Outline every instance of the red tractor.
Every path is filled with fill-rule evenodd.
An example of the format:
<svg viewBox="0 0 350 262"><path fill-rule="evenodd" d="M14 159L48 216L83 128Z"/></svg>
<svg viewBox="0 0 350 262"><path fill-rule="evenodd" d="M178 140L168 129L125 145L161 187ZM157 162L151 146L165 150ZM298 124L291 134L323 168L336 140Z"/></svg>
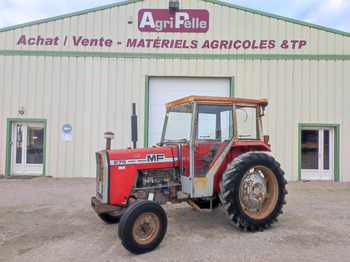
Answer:
<svg viewBox="0 0 350 262"><path fill-rule="evenodd" d="M167 228L167 217L162 205L168 202L175 203L186 201L197 210L203 212L209 212L220 203L228 219L247 231L261 231L271 226L282 212L286 194L284 174L278 162L266 152L270 152L269 137L263 135L262 124L262 117L268 103L266 99L259 100L234 98L191 96L166 104L166 117L159 147L141 149L105 150L96 153L97 167L97 177L96 196L91 199L92 206L102 220L108 223L119 223L118 233L124 247L132 253L139 254L154 250L164 238Z"/></svg>

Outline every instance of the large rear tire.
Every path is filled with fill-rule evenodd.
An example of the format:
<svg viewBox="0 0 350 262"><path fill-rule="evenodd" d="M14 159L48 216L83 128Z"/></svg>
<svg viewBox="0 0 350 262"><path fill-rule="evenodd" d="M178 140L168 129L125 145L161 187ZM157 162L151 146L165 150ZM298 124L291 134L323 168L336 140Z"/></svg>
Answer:
<svg viewBox="0 0 350 262"><path fill-rule="evenodd" d="M280 167L280 164L271 156L261 152L250 152L241 155L233 160L224 173L223 178L220 184L221 190L220 195L220 200L223 207L224 211L229 219L245 230L250 231L262 231L266 228L271 227L272 223L277 222L277 217L283 213L282 208L285 203L285 195L288 193L285 187L287 182L284 178L284 173Z"/></svg>
<svg viewBox="0 0 350 262"><path fill-rule="evenodd" d="M167 228L167 217L163 208L158 203L146 200L144 201L136 202L135 204L128 208L122 216L119 224L118 231L119 238L120 238L124 247L129 251L135 254L141 254L149 252L155 249L162 241L165 235Z"/></svg>

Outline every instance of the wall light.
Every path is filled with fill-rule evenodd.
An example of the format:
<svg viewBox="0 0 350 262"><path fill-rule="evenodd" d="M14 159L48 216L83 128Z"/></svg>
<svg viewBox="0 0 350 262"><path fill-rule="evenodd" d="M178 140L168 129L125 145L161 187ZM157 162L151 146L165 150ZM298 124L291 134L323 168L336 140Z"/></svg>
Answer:
<svg viewBox="0 0 350 262"><path fill-rule="evenodd" d="M20 107L22 108L18 110L18 113L22 115L25 113L24 107Z"/></svg>
<svg viewBox="0 0 350 262"><path fill-rule="evenodd" d="M174 11L178 11L179 9L179 0L169 0L169 9Z"/></svg>

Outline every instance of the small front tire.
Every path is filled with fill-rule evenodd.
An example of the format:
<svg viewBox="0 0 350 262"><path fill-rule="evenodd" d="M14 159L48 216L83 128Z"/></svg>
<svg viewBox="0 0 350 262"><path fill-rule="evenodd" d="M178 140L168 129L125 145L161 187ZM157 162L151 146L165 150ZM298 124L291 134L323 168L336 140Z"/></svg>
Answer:
<svg viewBox="0 0 350 262"><path fill-rule="evenodd" d="M122 215L118 229L118 234L124 247L129 251L135 254L141 254L149 252L155 249L162 241L165 235L167 228L167 217L163 208L158 204L152 201L144 200L136 203L127 209L123 215Z"/></svg>

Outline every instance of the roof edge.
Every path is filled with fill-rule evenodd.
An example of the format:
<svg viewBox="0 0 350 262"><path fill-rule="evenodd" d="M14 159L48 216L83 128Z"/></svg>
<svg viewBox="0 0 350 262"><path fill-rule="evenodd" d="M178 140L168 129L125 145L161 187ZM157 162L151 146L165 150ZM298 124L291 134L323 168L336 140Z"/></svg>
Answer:
<svg viewBox="0 0 350 262"><path fill-rule="evenodd" d="M88 9L80 11L70 13L52 17L48 18L46 18L34 21L20 24L3 28L0 28L0 32L4 32L21 28L38 24L50 22L57 20L68 18L75 16L83 15L85 14L103 10L112 8L120 6L134 3L144 1L142 0L127 0L121 2L102 6Z"/></svg>
<svg viewBox="0 0 350 262"><path fill-rule="evenodd" d="M250 54L252 55L244 54L175 54L146 53L126 53L104 52L85 52L63 51L35 51L13 50L0 50L0 55L9 56L42 56L65 57L89 57L112 58L151 59L207 59L214 60L218 59L231 60L345 60L350 61L350 54L336 55L329 55L325 54L321 55L313 54L306 55L298 54L300 55L292 54Z"/></svg>
<svg viewBox="0 0 350 262"><path fill-rule="evenodd" d="M284 21L289 22L300 25L305 26L316 29L321 30L328 32L345 36L350 37L350 33L343 31L322 26L302 21L273 14L266 12L248 8L237 5L224 2L217 0L203 0L203 1L228 7L230 8L234 8L239 10L249 12L260 15L265 16L279 20L283 20Z"/></svg>
<svg viewBox="0 0 350 262"><path fill-rule="evenodd" d="M257 99L237 98L227 97L209 96L205 96L191 95L186 97L169 102L164 105L168 108L190 102L207 103L211 103L215 102L219 104L227 104L238 103L259 104L262 102L267 102L268 100L264 98L262 99Z"/></svg>

